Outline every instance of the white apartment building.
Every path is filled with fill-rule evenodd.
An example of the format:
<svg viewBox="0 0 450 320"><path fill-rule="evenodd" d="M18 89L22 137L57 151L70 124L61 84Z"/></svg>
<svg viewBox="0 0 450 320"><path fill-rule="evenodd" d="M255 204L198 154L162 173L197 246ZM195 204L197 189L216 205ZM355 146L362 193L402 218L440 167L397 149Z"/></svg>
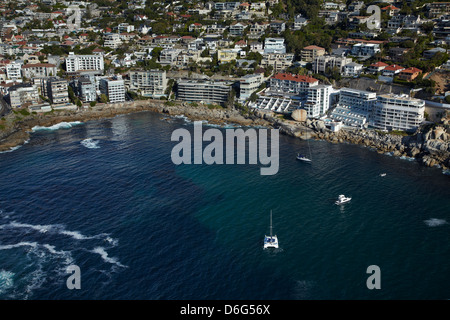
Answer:
<svg viewBox="0 0 450 320"><path fill-rule="evenodd" d="M183 51L180 49L165 49L161 51L159 58L159 63L162 65L170 65L174 63L177 59L178 55Z"/></svg>
<svg viewBox="0 0 450 320"><path fill-rule="evenodd" d="M229 34L232 36L242 36L244 33L244 31L247 26L246 24L239 22L235 23L232 23L229 28Z"/></svg>
<svg viewBox="0 0 450 320"><path fill-rule="evenodd" d="M97 99L97 94L95 81L93 81L90 79L86 77L81 77L83 78L78 79L76 89L77 94L84 103L89 102L96 101Z"/></svg>
<svg viewBox="0 0 450 320"><path fill-rule="evenodd" d="M288 74L286 73L279 73L270 78L270 90L273 92L283 93L295 95L306 95L311 87L319 85L319 80L308 76Z"/></svg>
<svg viewBox="0 0 450 320"><path fill-rule="evenodd" d="M166 95L165 92L167 85L166 71L158 70L151 70L147 71L129 71L130 85L130 90L134 91L138 91L142 96L158 98Z"/></svg>
<svg viewBox="0 0 450 320"><path fill-rule="evenodd" d="M104 78L100 80L100 86L99 84L101 94L105 94L108 98L110 103L123 102L125 101L125 89L124 80L117 78Z"/></svg>
<svg viewBox="0 0 450 320"><path fill-rule="evenodd" d="M264 53L286 53L286 48L284 42L284 38L266 38L264 42Z"/></svg>
<svg viewBox="0 0 450 320"><path fill-rule="evenodd" d="M301 30L301 28L307 25L308 21L307 19L300 14L295 17L293 26L293 30Z"/></svg>
<svg viewBox="0 0 450 320"><path fill-rule="evenodd" d="M344 68L344 66L352 62L351 58L344 57L340 57L327 55L322 55L324 56L316 56L313 62L313 72L316 73L326 73L328 69L338 68L339 72L343 72Z"/></svg>
<svg viewBox="0 0 450 320"><path fill-rule="evenodd" d="M39 102L39 95L38 91L36 87L30 84L18 84L13 86L8 89L8 93L6 97L6 100L9 104L11 108L15 108L23 106L25 104L34 104Z"/></svg>
<svg viewBox="0 0 450 320"><path fill-rule="evenodd" d="M239 101L243 102L244 101L248 99L251 95L251 94L257 90L262 83L264 79L263 74L259 73L255 74L251 74L243 76L240 80L240 92Z"/></svg>
<svg viewBox="0 0 450 320"><path fill-rule="evenodd" d="M347 106L358 109L361 111L365 112L369 115L372 111L377 99L376 93L367 91L360 90L349 88L341 88L339 96L339 105Z"/></svg>
<svg viewBox="0 0 450 320"><path fill-rule="evenodd" d="M373 120L372 125L376 128L384 130L398 130L409 131L414 130L424 121L425 101L405 95L383 94L378 96L373 112Z"/></svg>
<svg viewBox="0 0 450 320"><path fill-rule="evenodd" d="M249 39L258 39L263 35L265 34L267 28L270 26L269 23L265 22L256 22L250 26L249 33L248 35Z"/></svg>
<svg viewBox="0 0 450 320"><path fill-rule="evenodd" d="M354 44L351 51L351 55L357 56L360 57L370 57L382 51L381 50L379 44L369 43L356 43L358 44Z"/></svg>
<svg viewBox="0 0 450 320"><path fill-rule="evenodd" d="M27 64L22 66L22 72L24 77L28 78L39 77L39 78L46 77L56 76L57 70L57 69L56 65L48 63L39 63L35 64Z"/></svg>
<svg viewBox="0 0 450 320"><path fill-rule="evenodd" d="M98 71L98 73L103 73L104 67L104 60L102 55L76 55L71 51L68 56L65 60L66 64L66 73L73 73L83 71Z"/></svg>
<svg viewBox="0 0 450 320"><path fill-rule="evenodd" d="M122 44L122 40L120 39L120 35L116 33L106 33L104 37L104 46L107 47L114 49L116 49Z"/></svg>
<svg viewBox="0 0 450 320"><path fill-rule="evenodd" d="M263 58L261 61L261 67L265 68L269 67L269 66L273 68L273 72L277 73L281 72L285 70L292 65L294 58L294 54L288 53L265 53L263 54Z"/></svg>
<svg viewBox="0 0 450 320"><path fill-rule="evenodd" d="M54 77L47 79L43 83L46 87L47 96L49 97L52 104L55 105L63 105L69 103L68 88L68 84L66 80Z"/></svg>
<svg viewBox="0 0 450 320"><path fill-rule="evenodd" d="M317 85L313 86L308 89L308 95L306 103L304 103L303 107L307 112L307 116L311 118L318 118L323 115L327 112L330 106L330 95L333 90L331 85L326 85L320 84L322 85Z"/></svg>
<svg viewBox="0 0 450 320"><path fill-rule="evenodd" d="M16 61L18 62L12 62L7 65L6 66L6 75L9 80L17 80L22 78L22 64L24 63Z"/></svg>
<svg viewBox="0 0 450 320"><path fill-rule="evenodd" d="M215 81L199 80L181 80L177 82L178 91L177 89L177 98L184 101L197 102L211 103L224 104L228 99L229 94L232 88L232 82Z"/></svg>
<svg viewBox="0 0 450 320"><path fill-rule="evenodd" d="M363 69L363 65L355 62L350 62L343 67L343 72L344 76L347 76L352 77L357 76L361 73Z"/></svg>
<svg viewBox="0 0 450 320"><path fill-rule="evenodd" d="M135 29L134 25L131 25L127 23L122 23L117 26L118 33L129 33L134 31Z"/></svg>

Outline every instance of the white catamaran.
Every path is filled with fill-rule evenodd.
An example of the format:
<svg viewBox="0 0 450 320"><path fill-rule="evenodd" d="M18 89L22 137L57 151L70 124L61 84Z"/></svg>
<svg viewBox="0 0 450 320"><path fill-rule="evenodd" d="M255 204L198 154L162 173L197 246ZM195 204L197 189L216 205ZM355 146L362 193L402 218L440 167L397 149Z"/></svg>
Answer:
<svg viewBox="0 0 450 320"><path fill-rule="evenodd" d="M270 216L270 235L268 236L266 235L264 239L264 249L269 248L278 248L278 239L276 235L273 235L272 228L272 211L271 209Z"/></svg>

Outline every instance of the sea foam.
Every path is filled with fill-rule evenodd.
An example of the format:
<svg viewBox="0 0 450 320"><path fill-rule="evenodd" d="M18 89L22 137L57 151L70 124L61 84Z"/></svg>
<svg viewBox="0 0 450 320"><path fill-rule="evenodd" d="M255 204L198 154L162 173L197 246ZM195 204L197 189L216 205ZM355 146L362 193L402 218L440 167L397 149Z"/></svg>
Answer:
<svg viewBox="0 0 450 320"><path fill-rule="evenodd" d="M97 149L101 147L99 145L98 147L99 140L95 140L90 138L86 139L85 139L80 142L84 147L91 149Z"/></svg>
<svg viewBox="0 0 450 320"><path fill-rule="evenodd" d="M0 294L4 293L6 290L14 286L14 273L10 272L11 271L0 270Z"/></svg>
<svg viewBox="0 0 450 320"><path fill-rule="evenodd" d="M103 260L104 261L111 264L114 264L120 267L125 267L123 268L127 267L123 265L115 258L111 258L103 247L97 247L93 249L92 252L95 253L99 254Z"/></svg>
<svg viewBox="0 0 450 320"><path fill-rule="evenodd" d="M431 227L435 227L447 224L449 223L446 220L442 219L434 218L430 218L432 219L425 220L424 222L427 226Z"/></svg>
<svg viewBox="0 0 450 320"><path fill-rule="evenodd" d="M32 128L32 132L40 131L44 130L48 131L52 131L62 129L67 129L71 128L76 125L82 124L82 122L78 121L74 121L72 122L61 122L54 125L48 127L42 126L35 126Z"/></svg>

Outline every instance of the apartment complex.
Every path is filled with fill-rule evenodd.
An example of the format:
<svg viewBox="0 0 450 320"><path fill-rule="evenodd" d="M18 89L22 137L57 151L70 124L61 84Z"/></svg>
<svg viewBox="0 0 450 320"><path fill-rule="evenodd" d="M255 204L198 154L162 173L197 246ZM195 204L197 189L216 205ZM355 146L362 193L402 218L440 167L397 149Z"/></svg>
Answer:
<svg viewBox="0 0 450 320"><path fill-rule="evenodd" d="M349 88L341 88L339 96L339 105L347 106L353 108L355 108L367 114L371 113L375 104L377 100L377 96L375 92L371 92Z"/></svg>
<svg viewBox="0 0 450 320"><path fill-rule="evenodd" d="M19 61L15 61L17 62L12 62L7 65L6 66L6 75L8 79L13 80L17 80L22 78L22 68L23 63Z"/></svg>
<svg viewBox="0 0 450 320"><path fill-rule="evenodd" d="M92 102L97 100L97 95L96 86L95 82L90 79L87 77L82 77L78 79L76 86L76 92L78 96L84 102Z"/></svg>
<svg viewBox="0 0 450 320"><path fill-rule="evenodd" d="M294 54L292 53L265 53L263 54L263 58L261 61L261 67L263 68L272 67L273 72L278 73L284 71L289 67L292 65L294 58Z"/></svg>
<svg viewBox="0 0 450 320"><path fill-rule="evenodd" d="M415 130L424 120L425 103L423 100L412 98L406 95L383 94L378 96L373 111L373 126L379 129L386 130L401 130L408 131Z"/></svg>
<svg viewBox="0 0 450 320"><path fill-rule="evenodd" d="M116 49L122 44L122 40L120 39L120 35L116 33L106 33L104 37L104 46L112 49Z"/></svg>
<svg viewBox="0 0 450 320"><path fill-rule="evenodd" d="M284 38L266 38L264 42L264 53L286 53L286 49L284 41L285 41Z"/></svg>
<svg viewBox="0 0 450 320"><path fill-rule="evenodd" d="M197 102L212 103L223 104L228 101L229 94L232 89L232 83L230 82L215 81L199 80L181 80L177 82L177 95L178 99L191 102Z"/></svg>
<svg viewBox="0 0 450 320"><path fill-rule="evenodd" d="M100 79L100 83L99 86L101 94L105 94L108 98L109 102L114 103L120 102L124 102L125 100L125 89L124 80L123 80L119 78L115 77L113 78L106 78Z"/></svg>
<svg viewBox="0 0 450 320"><path fill-rule="evenodd" d="M361 57L365 57L367 58L372 56L380 52L381 52L381 50L379 44L373 43L358 43L354 44L351 50L351 54L355 56Z"/></svg>
<svg viewBox="0 0 450 320"><path fill-rule="evenodd" d="M54 77L46 79L43 83L46 87L47 96L50 100L52 104L57 105L69 104L68 88L68 84L66 80Z"/></svg>
<svg viewBox="0 0 450 320"><path fill-rule="evenodd" d="M331 85L326 85L320 84L322 85L317 85L310 87L307 94L308 94L306 103L304 103L303 107L307 112L307 116L311 118L318 118L323 115L327 112L330 106L330 95L333 90Z"/></svg>
<svg viewBox="0 0 450 320"><path fill-rule="evenodd" d="M313 45L311 45L306 47L301 50L301 60L305 62L313 62L316 57L325 55L325 50L324 48Z"/></svg>
<svg viewBox="0 0 450 320"><path fill-rule="evenodd" d="M309 89L310 88L319 84L319 80L308 76L288 74L289 73L279 73L274 76L270 78L270 90L276 92L292 94L307 94Z"/></svg>
<svg viewBox="0 0 450 320"><path fill-rule="evenodd" d="M104 69L104 61L103 56L99 55L75 55L72 51L65 60L66 64L66 71L68 74L86 71L94 71L95 73L102 74Z"/></svg>
<svg viewBox="0 0 450 320"><path fill-rule="evenodd" d="M18 84L12 86L8 89L8 93L6 97L6 100L9 104L11 108L15 108L24 106L26 104L36 104L39 100L39 94L37 88L31 84Z"/></svg>
<svg viewBox="0 0 450 320"><path fill-rule="evenodd" d="M167 85L166 71L158 70L151 70L147 71L129 71L130 84L129 86L131 91L135 91L139 92L142 96L158 98L164 96Z"/></svg>
<svg viewBox="0 0 450 320"><path fill-rule="evenodd" d="M244 101L250 97L252 93L256 91L262 83L264 78L263 79L263 74L259 73L255 73L257 74L251 74L243 76L240 80L240 95L239 99L240 101Z"/></svg>
<svg viewBox="0 0 450 320"><path fill-rule="evenodd" d="M39 77L37 78L57 76L56 75L57 71L57 69L56 65L48 63L38 63L36 64L26 64L22 66L22 72L24 77L28 78Z"/></svg>
<svg viewBox="0 0 450 320"><path fill-rule="evenodd" d="M328 69L329 70L334 69L332 68L337 68L339 72L343 72L344 68L344 66L352 62L352 58L334 56L326 55L320 55L322 56L317 56L313 61L313 72L316 73L326 73Z"/></svg>

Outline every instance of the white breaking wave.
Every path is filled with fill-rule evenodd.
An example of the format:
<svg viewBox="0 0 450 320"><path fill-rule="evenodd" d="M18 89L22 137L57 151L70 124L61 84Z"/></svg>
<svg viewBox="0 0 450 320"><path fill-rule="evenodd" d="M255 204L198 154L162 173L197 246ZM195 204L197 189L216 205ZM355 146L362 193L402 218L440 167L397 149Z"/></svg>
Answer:
<svg viewBox="0 0 450 320"><path fill-rule="evenodd" d="M0 250L8 250L21 247L29 247L32 249L43 248L47 250L50 254L61 256L65 258L65 263L69 264L73 262L73 260L70 252L62 250L59 251L55 249L55 246L48 244L42 244L42 245L36 242L30 242L24 241L14 244L4 245L0 245Z"/></svg>
<svg viewBox="0 0 450 320"><path fill-rule="evenodd" d="M32 132L40 131L43 130L52 131L62 129L67 129L71 128L76 125L82 124L82 122L78 121L75 121L71 122L61 122L54 125L48 127L40 126L35 126L32 128Z"/></svg>
<svg viewBox="0 0 450 320"><path fill-rule="evenodd" d="M80 143L85 147L91 149L97 149L101 147L99 145L98 147L99 140L94 140L90 138L83 140Z"/></svg>
<svg viewBox="0 0 450 320"><path fill-rule="evenodd" d="M29 138L28 140L24 141L25 142L21 145L16 146L11 148L8 150L4 151L0 151L0 154L5 153L7 153L12 152L18 149L29 142Z"/></svg>
<svg viewBox="0 0 450 320"><path fill-rule="evenodd" d="M126 268L127 267L123 265L116 259L118 258L110 258L108 254L103 247L97 247L93 249L92 252L95 253L99 254L104 261L108 263L117 265L117 266Z"/></svg>
<svg viewBox="0 0 450 320"><path fill-rule="evenodd" d="M25 242L22 242L15 244L4 245L0 245L0 250L7 250L20 247L27 246L32 248L36 248L38 245L38 243L36 242L29 242L23 241Z"/></svg>
<svg viewBox="0 0 450 320"><path fill-rule="evenodd" d="M115 247L118 243L118 240L110 237L109 234L104 233L91 236L87 236L83 234L78 231L74 231L66 230L63 225L58 224L48 225L34 225L25 223L21 223L13 221L7 224L0 225L0 229L17 228L26 228L34 230L43 233L55 234L68 236L76 240L88 240L101 239ZM22 244L27 245L37 244L36 243L26 242L22 242Z"/></svg>
<svg viewBox="0 0 450 320"><path fill-rule="evenodd" d="M427 226L432 227L433 227L444 225L449 223L446 221L447 220L435 218L430 218L432 219L425 220L424 222Z"/></svg>
<svg viewBox="0 0 450 320"><path fill-rule="evenodd" d="M113 238L107 233L98 234L91 236L87 236L77 231L66 230L65 226L60 224L40 225L36 225L14 221L9 221L9 223L0 225L0 230L23 228L35 231L46 235L40 236L38 241L22 239L19 243L0 244L0 251L7 250L20 250L28 262L25 268L25 276L21 277L16 283L11 282L12 275L8 273L0 274L0 296L7 295L16 299L28 299L32 297L34 291L45 286L48 281L52 283L66 280L67 274L67 266L71 265L78 264L73 255L75 251L80 250L100 255L103 261L113 265L110 272L114 272L117 267L127 268L117 258L109 256L106 250L118 245L118 240ZM59 235L58 240L62 235L67 236L72 240L69 246L67 246L67 239L56 246L52 241L54 235ZM108 276L108 269L101 272ZM86 243L82 240L91 240ZM91 242L95 239L96 245ZM88 249L85 247L93 245Z"/></svg>
<svg viewBox="0 0 450 320"><path fill-rule="evenodd" d="M10 288L12 288L14 284L14 273L10 272L11 271L0 270L0 294L4 293L4 292Z"/></svg>

